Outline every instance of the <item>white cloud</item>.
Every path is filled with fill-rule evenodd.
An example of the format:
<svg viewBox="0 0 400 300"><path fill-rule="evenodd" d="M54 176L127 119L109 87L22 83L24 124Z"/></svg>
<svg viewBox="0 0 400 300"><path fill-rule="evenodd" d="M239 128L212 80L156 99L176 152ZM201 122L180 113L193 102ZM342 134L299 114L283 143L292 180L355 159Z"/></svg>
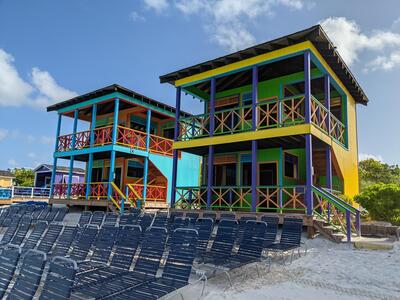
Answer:
<svg viewBox="0 0 400 300"><path fill-rule="evenodd" d="M130 15L130 19L135 22L142 22L146 20L144 16L140 15L138 12L134 11L132 11Z"/></svg>
<svg viewBox="0 0 400 300"><path fill-rule="evenodd" d="M46 136L41 136L40 138L40 142L43 144L47 145L51 145L54 144L54 139L52 137Z"/></svg>
<svg viewBox="0 0 400 300"><path fill-rule="evenodd" d="M18 164L16 160L14 159L9 159L7 163L8 163L8 165L12 167L16 167Z"/></svg>
<svg viewBox="0 0 400 300"><path fill-rule="evenodd" d="M364 153L360 153L359 156L359 161L361 161L369 159L373 159L378 161L383 162L383 159L381 155L368 154Z"/></svg>
<svg viewBox="0 0 400 300"><path fill-rule="evenodd" d="M36 157L36 153L32 152L30 152L26 155L30 158L35 158Z"/></svg>
<svg viewBox="0 0 400 300"><path fill-rule="evenodd" d="M6 129L4 129L0 128L0 141L1 141L6 138L8 134L8 130Z"/></svg>
<svg viewBox="0 0 400 300"><path fill-rule="evenodd" d="M145 4L147 8L155 10L158 13L160 13L166 10L169 6L169 4L167 0L144 0Z"/></svg>
<svg viewBox="0 0 400 300"><path fill-rule="evenodd" d="M0 49L0 106L21 106L25 105L35 107L43 108L53 103L65 100L73 97L77 95L76 93L60 86L47 71L43 71L36 67L32 69L30 78L31 82L29 83L22 78L18 72L14 64L14 57L2 49Z"/></svg>
<svg viewBox="0 0 400 300"><path fill-rule="evenodd" d="M14 57L6 52L2 49L0 49L0 106L18 106L22 105L28 101L29 97L33 90L32 86L25 82L19 75L17 70L14 65Z"/></svg>
<svg viewBox="0 0 400 300"><path fill-rule="evenodd" d="M306 0L207 0L175 0L172 6L188 17L195 15L204 18L205 29L210 35L212 40L221 46L232 51L240 50L254 44L256 40L247 27L253 22L255 18L269 16L273 16L275 12L275 8L279 6L283 6L293 10L299 10L304 8L306 3L312 3ZM147 7L152 8L158 12L164 11L169 6L158 3L163 1L154 1L144 0ZM306 7L311 8L312 4ZM158 2L154 3L149 4L149 2Z"/></svg>
<svg viewBox="0 0 400 300"><path fill-rule="evenodd" d="M320 22L322 26L327 33L329 37L337 48L339 53L347 64L351 65L359 60L359 55L364 52L369 51L378 51L381 53L384 51L389 51L389 55L381 55L374 58L371 62L366 64L366 70L370 69L375 70L379 69L388 70L400 64L400 62L394 49L398 48L400 45L400 34L390 31L375 30L368 34L362 32L360 27L355 21L346 19L345 17L330 17Z"/></svg>

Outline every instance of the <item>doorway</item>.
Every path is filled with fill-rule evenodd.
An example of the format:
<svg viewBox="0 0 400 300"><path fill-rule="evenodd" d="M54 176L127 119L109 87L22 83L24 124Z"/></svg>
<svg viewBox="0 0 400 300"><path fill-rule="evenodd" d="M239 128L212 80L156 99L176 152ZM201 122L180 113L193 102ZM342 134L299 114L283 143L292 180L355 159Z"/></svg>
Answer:
<svg viewBox="0 0 400 300"><path fill-rule="evenodd" d="M120 189L121 189L122 179L122 169L121 167L117 167L116 169L115 167L115 173L114 182L116 186Z"/></svg>
<svg viewBox="0 0 400 300"><path fill-rule="evenodd" d="M268 162L266 163L259 163L259 177L258 179L259 185L264 186L276 186L278 185L277 180L277 163L275 162Z"/></svg>

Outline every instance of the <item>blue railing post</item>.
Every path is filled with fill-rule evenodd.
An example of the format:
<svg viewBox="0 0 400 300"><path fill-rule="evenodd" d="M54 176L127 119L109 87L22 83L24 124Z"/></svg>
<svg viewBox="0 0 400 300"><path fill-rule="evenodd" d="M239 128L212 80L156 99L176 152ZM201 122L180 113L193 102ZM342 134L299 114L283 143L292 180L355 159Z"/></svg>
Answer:
<svg viewBox="0 0 400 300"><path fill-rule="evenodd" d="M112 130L112 146L114 147L116 144L118 132L118 124L119 104L119 98L115 98L114 103L113 127ZM112 193L112 187L110 183L114 181L115 169L115 160L116 154L115 150L111 150L110 165L109 175L108 192L108 199L110 200Z"/></svg>
<svg viewBox="0 0 400 300"><path fill-rule="evenodd" d="M174 207L176 198L176 188L177 178L178 156L178 150L174 149L173 150L173 163L172 168L171 189L171 204L170 202L171 207ZM179 87L176 87L176 94L175 119L174 138L175 143L178 139L180 127L180 116L181 94L181 87L177 86Z"/></svg>
<svg viewBox="0 0 400 300"><path fill-rule="evenodd" d="M306 134L305 137L306 163L306 192L307 214L309 216L313 214L313 195L312 188L313 180L312 182L313 174L312 145L312 138L311 134ZM309 50L304 52L304 66L305 104L305 123L310 125L311 121L311 82L310 65L311 55Z"/></svg>
<svg viewBox="0 0 400 300"><path fill-rule="evenodd" d="M252 212L256 212L257 208L257 145L257 140L252 140L251 145L251 184L252 206ZM252 130L255 131L257 130L258 120L257 108L258 96L258 67L253 65L252 70Z"/></svg>
<svg viewBox="0 0 400 300"><path fill-rule="evenodd" d="M71 155L70 157L69 174L68 179L67 194L67 198L69 198L71 193L72 178L73 174L74 159L74 155ZM78 119L78 115L79 111L76 109L74 112L74 116L73 131L72 138L71 151L75 150L76 139L77 125Z"/></svg>
<svg viewBox="0 0 400 300"><path fill-rule="evenodd" d="M207 209L211 209L212 199L212 194L213 174L214 152L214 146L210 144L209 148L208 159L208 166L207 189ZM215 108L216 86L216 78L212 77L214 78L211 78L210 99L209 106L210 132L209 134L211 138L214 134L215 124Z"/></svg>
<svg viewBox="0 0 400 300"><path fill-rule="evenodd" d="M361 227L360 212L358 209L356 212L356 225L357 235L360 236L361 236Z"/></svg>
<svg viewBox="0 0 400 300"><path fill-rule="evenodd" d="M148 157L144 157L144 166L143 185L143 189L142 198L144 204L146 201L147 193L148 173ZM147 111L146 134L146 149L148 155L149 153L150 144L151 124L151 111L149 108Z"/></svg>
<svg viewBox="0 0 400 300"><path fill-rule="evenodd" d="M90 193L91 188L90 185L92 178L93 157L93 152L89 152L89 157L87 169L86 184L86 199L89 199ZM92 110L92 117L90 129L90 151L93 151L92 150L94 143L94 130L96 126L97 109L97 105L93 103Z"/></svg>
<svg viewBox="0 0 400 300"><path fill-rule="evenodd" d="M58 117L58 118L56 134L55 148L53 156L53 163L51 179L50 191L49 198L53 198L54 192L54 187L56 175L57 161L56 152L58 152L59 140L61 125L62 116L59 112Z"/></svg>
<svg viewBox="0 0 400 300"><path fill-rule="evenodd" d="M305 88L304 86L305 94L305 123L309 124L310 122L311 124L311 82L310 65L310 61L311 59L310 54L310 50L309 52L308 50L304 52L304 80Z"/></svg>
<svg viewBox="0 0 400 300"><path fill-rule="evenodd" d="M350 242L351 242L351 217L350 212L347 208L346 210L346 229L347 241Z"/></svg>

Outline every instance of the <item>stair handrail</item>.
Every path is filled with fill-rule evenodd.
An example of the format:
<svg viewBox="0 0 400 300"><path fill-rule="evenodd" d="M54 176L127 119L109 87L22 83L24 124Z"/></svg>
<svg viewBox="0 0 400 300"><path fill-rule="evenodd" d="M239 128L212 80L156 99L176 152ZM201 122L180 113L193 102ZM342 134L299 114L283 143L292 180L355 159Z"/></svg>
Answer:
<svg viewBox="0 0 400 300"><path fill-rule="evenodd" d="M323 189L321 189L315 186L312 186L312 189L317 193L326 198L328 202L339 208L343 211L350 211L351 214L355 215L356 213L360 213L360 210L356 208L339 197Z"/></svg>
<svg viewBox="0 0 400 300"><path fill-rule="evenodd" d="M126 200L126 198L124 194L122 192L114 182L110 182L111 187L119 194L121 198L121 202ZM111 200L118 209L121 209L121 206L115 198L111 195L110 198Z"/></svg>

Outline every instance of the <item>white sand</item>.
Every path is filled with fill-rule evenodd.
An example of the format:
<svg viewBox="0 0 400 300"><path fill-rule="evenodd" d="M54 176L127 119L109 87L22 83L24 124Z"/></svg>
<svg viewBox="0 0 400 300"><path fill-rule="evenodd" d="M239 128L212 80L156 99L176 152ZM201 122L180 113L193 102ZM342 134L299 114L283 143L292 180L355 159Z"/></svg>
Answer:
<svg viewBox="0 0 400 300"><path fill-rule="evenodd" d="M270 274L265 267L258 278L254 264L230 273L233 278L234 286L230 287L226 278L222 273L209 281L203 297L200 297L201 286L186 288L184 292L185 299L201 299L214 300L219 299L240 300L249 299L253 300L266 299L298 300L331 299L400 299L400 243L396 244L393 250L387 251L355 250L347 244L335 244L322 238L306 241L309 248L308 255L295 259L291 265L284 266L274 262Z"/></svg>

